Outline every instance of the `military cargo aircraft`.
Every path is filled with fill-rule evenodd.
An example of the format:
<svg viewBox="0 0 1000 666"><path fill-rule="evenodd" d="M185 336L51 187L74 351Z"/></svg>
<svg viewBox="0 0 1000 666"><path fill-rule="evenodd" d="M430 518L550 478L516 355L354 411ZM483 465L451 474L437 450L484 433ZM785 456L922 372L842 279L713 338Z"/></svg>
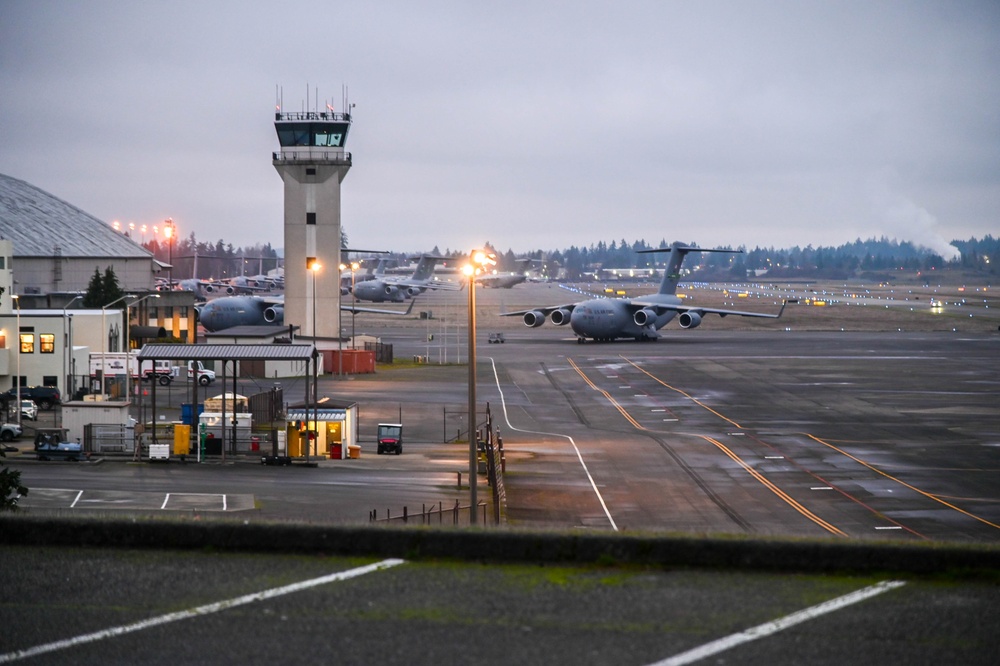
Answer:
<svg viewBox="0 0 1000 666"><path fill-rule="evenodd" d="M501 316L521 316L526 326L534 328L543 325L547 316L556 327L569 324L581 343L589 339L596 341L612 341L619 338L632 338L636 340L654 340L660 337L658 331L676 316L681 329L697 328L706 314L716 314L722 317L731 315L747 317L779 318L785 307L784 303L777 314L770 314L711 308L684 304L676 294L681 265L686 255L693 252L735 252L739 251L691 247L675 242L670 247L652 250L642 250L643 253L672 252L657 294L630 299L600 298L574 303L536 308L521 311L501 313Z"/></svg>

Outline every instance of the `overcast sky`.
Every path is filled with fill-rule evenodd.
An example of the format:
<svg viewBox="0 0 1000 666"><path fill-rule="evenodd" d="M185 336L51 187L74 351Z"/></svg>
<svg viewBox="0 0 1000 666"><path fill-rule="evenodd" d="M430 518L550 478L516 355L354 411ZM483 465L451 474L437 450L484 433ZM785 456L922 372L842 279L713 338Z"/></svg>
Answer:
<svg viewBox="0 0 1000 666"><path fill-rule="evenodd" d="M283 189L270 157L278 147L272 121L278 86L286 111L303 110L307 91L341 110L345 86L356 108L347 146L354 164L343 183L342 222L353 246L404 251L467 249L488 241L501 250L559 249L621 239L738 246L834 245L882 235L924 244L948 256L947 240L1000 234L1000 2L951 0L936 2L703 2L337 2L147 2L0 0L0 172L27 181L105 220L153 224L172 216L182 235L239 245L282 244Z"/></svg>

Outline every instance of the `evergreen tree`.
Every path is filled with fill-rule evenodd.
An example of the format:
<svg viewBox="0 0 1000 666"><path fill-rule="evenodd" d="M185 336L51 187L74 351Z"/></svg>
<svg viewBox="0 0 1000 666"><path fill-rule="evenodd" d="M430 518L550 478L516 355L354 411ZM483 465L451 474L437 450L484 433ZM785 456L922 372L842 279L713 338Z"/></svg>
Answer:
<svg viewBox="0 0 1000 666"><path fill-rule="evenodd" d="M107 266L102 280L103 296L106 300L101 305L106 305L122 298L125 294L120 285L117 277L112 267Z"/></svg>
<svg viewBox="0 0 1000 666"><path fill-rule="evenodd" d="M103 300L103 290L104 290L102 278L99 269L95 266L94 272L88 284L88 287L82 302L85 307L92 308L98 308L105 304Z"/></svg>

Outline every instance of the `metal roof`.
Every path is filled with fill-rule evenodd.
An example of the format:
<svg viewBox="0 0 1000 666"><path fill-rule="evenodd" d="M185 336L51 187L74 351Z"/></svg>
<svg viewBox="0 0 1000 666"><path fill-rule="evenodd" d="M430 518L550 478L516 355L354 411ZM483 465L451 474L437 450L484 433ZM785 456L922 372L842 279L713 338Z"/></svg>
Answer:
<svg viewBox="0 0 1000 666"><path fill-rule="evenodd" d="M318 411L313 409L290 409L286 412L285 421L341 421L345 419L347 409L340 409L320 408Z"/></svg>
<svg viewBox="0 0 1000 666"><path fill-rule="evenodd" d="M308 361L312 359L315 347L311 344L279 344L257 345L235 344L199 344L195 345L175 344L148 344L143 346L138 355L138 359L175 360L292 360Z"/></svg>
<svg viewBox="0 0 1000 666"><path fill-rule="evenodd" d="M151 258L152 254L122 233L116 231L107 223L52 195L26 182L0 173L0 238L13 241L14 257L55 257L57 246L62 257L114 257Z"/></svg>

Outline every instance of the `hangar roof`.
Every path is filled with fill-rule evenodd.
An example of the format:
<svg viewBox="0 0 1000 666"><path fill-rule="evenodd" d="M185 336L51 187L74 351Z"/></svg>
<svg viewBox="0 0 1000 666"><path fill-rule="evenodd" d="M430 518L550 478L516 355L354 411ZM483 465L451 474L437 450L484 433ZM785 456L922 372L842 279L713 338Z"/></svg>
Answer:
<svg viewBox="0 0 1000 666"><path fill-rule="evenodd" d="M51 257L56 255L56 246L63 257L119 257L152 258L150 253L125 235L114 230L110 225L70 204L22 180L0 174L0 238L13 241L14 257Z"/></svg>

